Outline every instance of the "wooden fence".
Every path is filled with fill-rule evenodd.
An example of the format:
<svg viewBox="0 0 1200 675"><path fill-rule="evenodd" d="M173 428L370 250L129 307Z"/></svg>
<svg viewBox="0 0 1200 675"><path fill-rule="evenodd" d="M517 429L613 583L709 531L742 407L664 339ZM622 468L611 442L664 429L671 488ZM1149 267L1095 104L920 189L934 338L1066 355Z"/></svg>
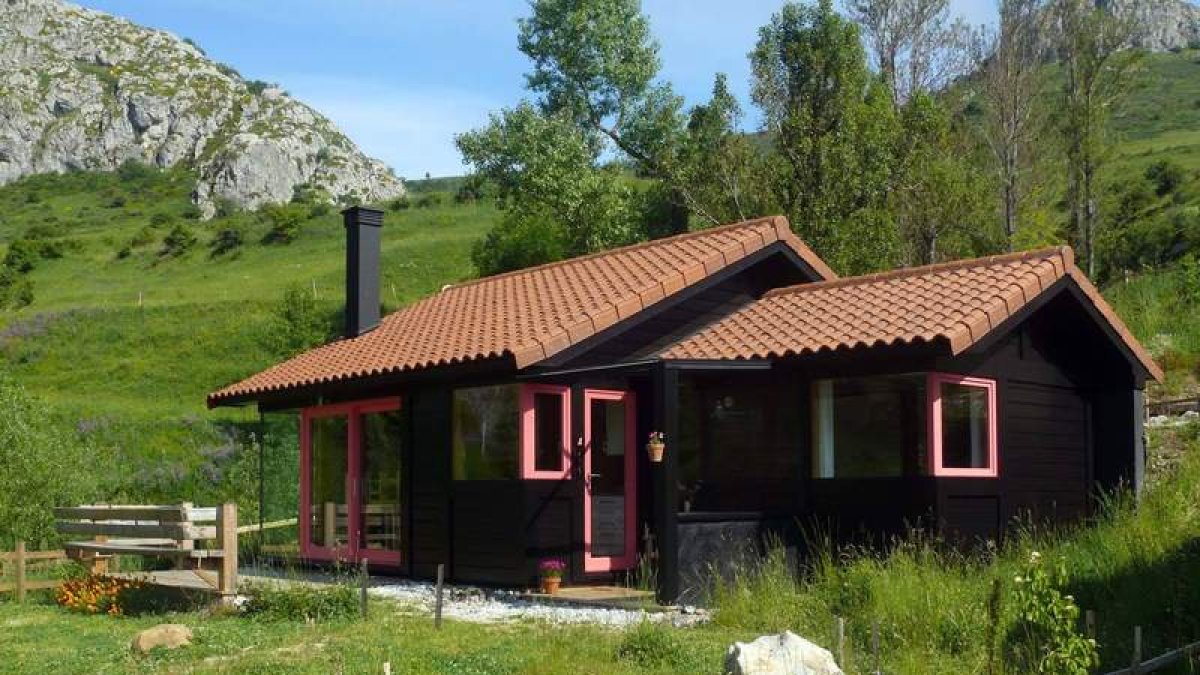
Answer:
<svg viewBox="0 0 1200 675"><path fill-rule="evenodd" d="M1180 415L1186 412L1193 411L1200 412L1200 397L1189 398L1160 401L1147 404L1147 416L1152 417L1171 415Z"/></svg>
<svg viewBox="0 0 1200 675"><path fill-rule="evenodd" d="M66 560L68 555L63 550L35 551L31 552L26 550L25 541L16 543L16 550L12 552L0 552L0 561L12 569L13 582L0 582L0 593L10 592L15 594L15 598L19 603L25 600L28 591L32 590L49 589L57 588L61 580L28 580L29 564Z"/></svg>

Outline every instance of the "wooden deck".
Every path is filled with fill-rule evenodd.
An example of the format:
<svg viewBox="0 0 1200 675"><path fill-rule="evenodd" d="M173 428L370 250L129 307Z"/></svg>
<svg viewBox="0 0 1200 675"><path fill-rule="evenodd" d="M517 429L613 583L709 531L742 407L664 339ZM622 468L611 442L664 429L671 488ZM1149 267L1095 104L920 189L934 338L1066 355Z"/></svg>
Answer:
<svg viewBox="0 0 1200 675"><path fill-rule="evenodd" d="M558 593L553 595L536 592L530 592L523 595L528 599L548 603L624 609L643 609L650 611L666 609L655 602L655 592L618 586L584 585L586 586L562 586Z"/></svg>
<svg viewBox="0 0 1200 675"><path fill-rule="evenodd" d="M153 571L111 573L106 576L123 579L138 580L158 586L204 592L217 593L218 589L217 573L209 570L161 570Z"/></svg>

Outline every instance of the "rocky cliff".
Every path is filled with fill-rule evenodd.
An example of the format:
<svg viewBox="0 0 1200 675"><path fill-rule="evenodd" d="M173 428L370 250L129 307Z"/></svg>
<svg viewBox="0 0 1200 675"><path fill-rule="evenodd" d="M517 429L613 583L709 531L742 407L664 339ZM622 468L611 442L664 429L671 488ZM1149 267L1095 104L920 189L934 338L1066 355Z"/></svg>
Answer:
<svg viewBox="0 0 1200 675"><path fill-rule="evenodd" d="M82 169L109 170L130 159L163 167L183 163L199 175L193 198L207 216L213 214L217 201L224 198L246 209L291 199L297 186L307 186L352 200L380 200L404 194L404 184L385 165L362 154L330 121L278 88L244 80L235 70L207 58L199 48L167 32L141 27L122 19L56 0L0 0L0 185L28 174Z"/></svg>
<svg viewBox="0 0 1200 675"><path fill-rule="evenodd" d="M1132 45L1154 51L1163 51L1190 48L1200 48L1200 7L1189 0L1108 0L1107 4L1115 9L1118 14L1128 17L1133 23Z"/></svg>

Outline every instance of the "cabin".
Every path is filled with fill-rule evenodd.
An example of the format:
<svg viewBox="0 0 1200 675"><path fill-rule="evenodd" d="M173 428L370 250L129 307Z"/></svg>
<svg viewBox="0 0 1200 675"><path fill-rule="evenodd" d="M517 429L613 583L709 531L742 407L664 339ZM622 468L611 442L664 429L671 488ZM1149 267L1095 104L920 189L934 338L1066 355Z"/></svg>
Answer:
<svg viewBox="0 0 1200 675"><path fill-rule="evenodd" d="M1059 247L841 279L777 217L740 222L455 285L381 319L379 277L382 212L356 206L344 212L347 241L345 336L210 394L208 406L257 405L261 411L294 411L299 417L299 551L306 561L365 560L378 572L430 579L442 563L451 581L523 587L535 583L539 561L555 557L568 563L567 584L608 583L647 560L654 566L661 601L690 599L703 590L705 573L739 550L754 550L769 536L802 548L808 526L841 539L879 539L918 525L965 544L999 540L1017 518L1069 524L1091 513L1098 491L1141 486L1144 466L1143 390L1161 371L1075 264L1071 248ZM662 456L652 458L651 434L663 438Z"/></svg>

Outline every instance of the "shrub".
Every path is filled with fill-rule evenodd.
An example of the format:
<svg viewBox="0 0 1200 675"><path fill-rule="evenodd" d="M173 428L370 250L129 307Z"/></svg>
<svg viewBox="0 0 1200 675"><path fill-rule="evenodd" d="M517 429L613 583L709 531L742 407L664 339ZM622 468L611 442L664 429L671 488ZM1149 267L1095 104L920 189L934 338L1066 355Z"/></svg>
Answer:
<svg viewBox="0 0 1200 675"><path fill-rule="evenodd" d="M1172 192L1184 182L1186 176L1183 167L1173 161L1163 159L1152 164L1145 170L1145 176L1155 185L1155 192L1160 198Z"/></svg>
<svg viewBox="0 0 1200 675"><path fill-rule="evenodd" d="M151 226L158 227L164 226L170 224L174 219L171 214L163 212L158 212L151 216L149 222Z"/></svg>
<svg viewBox="0 0 1200 675"><path fill-rule="evenodd" d="M481 275L488 275L527 267L561 259L566 255L567 249L563 228L551 218L537 215L519 215L510 213L506 218L492 228L485 236L474 244L471 254L472 261Z"/></svg>
<svg viewBox="0 0 1200 675"><path fill-rule="evenodd" d="M1079 634L1078 627L1080 611L1072 596L1063 594L1060 589L1066 585L1068 580L1065 560L1059 559L1048 564L1037 551L1032 551L1022 573L1015 578L1015 596L1017 623L1009 637L1014 659L1023 664L1028 672L1080 675L1086 675L1099 665L1096 641Z"/></svg>
<svg viewBox="0 0 1200 675"><path fill-rule="evenodd" d="M264 336L264 341L267 348L282 357L288 357L315 346L325 343L337 334L339 312L326 310L320 306L313 294L306 289L297 286L286 290L280 303L274 308Z"/></svg>
<svg viewBox="0 0 1200 675"><path fill-rule="evenodd" d="M0 430L0 486L0 549L11 550L14 541L23 540L32 544L57 542L59 538L55 530L52 509L58 505L86 503L99 496L99 470L77 470L81 467L103 467L104 459L97 449L77 438L72 432L60 427L47 415L45 405L27 394L24 388L5 377L0 377Z"/></svg>
<svg viewBox="0 0 1200 675"><path fill-rule="evenodd" d="M245 233L241 227L224 227L215 234L210 244L211 255L215 257L229 253L238 249L243 245L245 238Z"/></svg>
<svg viewBox="0 0 1200 675"><path fill-rule="evenodd" d="M129 243L129 247L136 248L146 246L154 242L157 236L153 228L149 226L143 226L134 234Z"/></svg>
<svg viewBox="0 0 1200 675"><path fill-rule="evenodd" d="M0 307L18 309L32 304L34 297L32 285L28 277L8 267L1 267L0 272Z"/></svg>
<svg viewBox="0 0 1200 675"><path fill-rule="evenodd" d="M28 239L17 239L11 243L2 263L5 267L19 273L26 273L33 270L37 261L41 256L41 248L38 242Z"/></svg>
<svg viewBox="0 0 1200 675"><path fill-rule="evenodd" d="M163 239L159 255L164 258L181 256L194 247L197 242L197 238L194 232L184 224L176 224Z"/></svg>
<svg viewBox="0 0 1200 675"><path fill-rule="evenodd" d="M417 208L431 208L442 205L444 201L444 197L443 193L437 192L429 192L418 197L414 203Z"/></svg>
<svg viewBox="0 0 1200 675"><path fill-rule="evenodd" d="M302 583L287 583L276 581L244 582L238 591L248 597L245 607L245 614L275 621L330 621L351 619L359 614L359 591L354 585L347 583L336 583L321 585Z"/></svg>
<svg viewBox="0 0 1200 675"><path fill-rule="evenodd" d="M270 224L270 228L262 240L264 244L289 244L298 238L305 213L303 205L297 204L287 205L267 205L261 211L259 215Z"/></svg>
<svg viewBox="0 0 1200 675"><path fill-rule="evenodd" d="M409 209L411 205L410 199L406 195L397 198L389 203L389 209L393 211L400 211Z"/></svg>

